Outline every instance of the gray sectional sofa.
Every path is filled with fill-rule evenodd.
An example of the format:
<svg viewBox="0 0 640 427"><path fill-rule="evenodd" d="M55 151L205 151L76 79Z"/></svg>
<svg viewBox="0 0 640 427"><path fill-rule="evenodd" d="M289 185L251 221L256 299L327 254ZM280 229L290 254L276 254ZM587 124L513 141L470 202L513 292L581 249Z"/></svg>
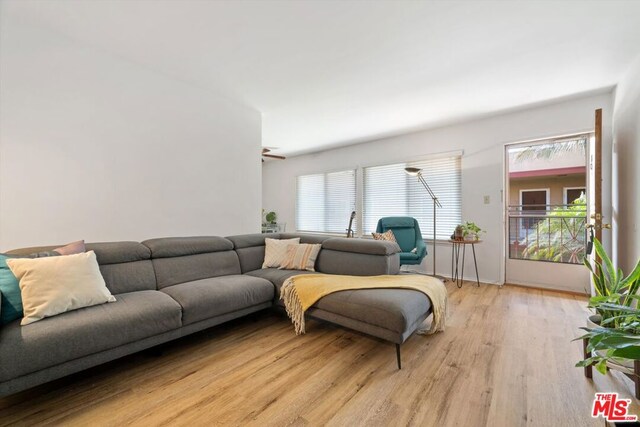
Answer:
<svg viewBox="0 0 640 427"><path fill-rule="evenodd" d="M227 237L194 237L153 239L142 242L115 242L87 244L87 250L94 250L108 289L116 296L116 302L76 310L23 326L16 321L0 327L0 395L7 395L222 323L260 310L282 306L278 291L287 277L306 272L261 268L264 257L264 239L301 237L301 243L322 243L322 248L316 262L316 271L329 274L366 275L396 274L399 270L399 248L395 243L356 239L332 238L298 234L255 234ZM373 289L340 292L324 297L306 313L311 316L396 343L399 367L399 347L431 312L430 301L422 293L410 290ZM19 249L8 253L26 254L53 248L54 246Z"/></svg>

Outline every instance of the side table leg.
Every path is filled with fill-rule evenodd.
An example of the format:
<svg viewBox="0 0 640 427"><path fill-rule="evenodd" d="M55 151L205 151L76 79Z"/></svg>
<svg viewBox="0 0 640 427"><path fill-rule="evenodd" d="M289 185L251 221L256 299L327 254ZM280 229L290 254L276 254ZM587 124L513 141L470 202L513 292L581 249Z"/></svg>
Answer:
<svg viewBox="0 0 640 427"><path fill-rule="evenodd" d="M459 244L455 243L454 243L455 263L455 275L453 280L457 283L458 283L459 271Z"/></svg>
<svg viewBox="0 0 640 427"><path fill-rule="evenodd" d="M460 274L458 287L461 288L464 280L464 269L465 263L466 245L464 244L462 244L462 257L461 274Z"/></svg>
<svg viewBox="0 0 640 427"><path fill-rule="evenodd" d="M477 281L477 286L480 287L479 277L477 263L475 249L475 243L472 243L471 246L472 246L474 262L476 275Z"/></svg>
<svg viewBox="0 0 640 427"><path fill-rule="evenodd" d="M454 279L454 263L455 247L455 243L452 244L451 264L451 281L455 280Z"/></svg>

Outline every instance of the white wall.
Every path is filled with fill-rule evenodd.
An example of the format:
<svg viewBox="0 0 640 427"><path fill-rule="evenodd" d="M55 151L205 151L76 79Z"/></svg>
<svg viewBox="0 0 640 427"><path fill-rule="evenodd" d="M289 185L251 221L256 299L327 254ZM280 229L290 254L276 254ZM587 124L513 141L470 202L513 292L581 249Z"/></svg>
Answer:
<svg viewBox="0 0 640 427"><path fill-rule="evenodd" d="M92 48L21 20L11 13L17 3L2 3L0 20L0 250L22 246L62 243L78 239L90 241L137 240L154 237L184 235L226 235L259 231L261 202L261 171L260 167L261 119L260 113L206 91Z"/></svg>
<svg viewBox="0 0 640 427"><path fill-rule="evenodd" d="M640 257L640 246L638 228L640 221L640 166L640 56L616 87L613 117L613 198L614 220L613 225L616 238L613 245L614 259L619 267L629 274Z"/></svg>
<svg viewBox="0 0 640 427"><path fill-rule="evenodd" d="M478 261L481 281L498 283L503 280L501 261L503 250L503 206L500 193L503 188L503 144L525 140L593 130L595 109L603 107L603 141L604 207L611 207L610 182L611 113L612 95L607 92L559 102L432 130L403 135L346 147L265 163L263 167L263 206L268 210L276 210L280 221L286 222L288 231L295 229L295 179L297 175L398 161L402 161L425 155L456 150L464 150L462 165L463 220L472 220L488 231L478 249ZM443 243L438 246L438 273L449 275L451 268L451 254L449 244ZM427 256L424 267L431 271L431 257ZM484 204L482 198L486 195L490 196L490 204ZM604 215L610 219L610 209L606 209ZM471 277L468 263L465 277ZM610 245L608 236L604 243Z"/></svg>

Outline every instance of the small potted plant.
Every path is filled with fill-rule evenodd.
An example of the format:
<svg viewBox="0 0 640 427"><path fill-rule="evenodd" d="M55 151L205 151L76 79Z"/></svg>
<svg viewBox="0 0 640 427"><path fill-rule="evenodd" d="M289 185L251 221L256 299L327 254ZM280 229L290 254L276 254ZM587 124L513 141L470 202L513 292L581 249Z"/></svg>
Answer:
<svg viewBox="0 0 640 427"><path fill-rule="evenodd" d="M265 219L267 223L272 225L277 223L277 214L273 211L266 213Z"/></svg>
<svg viewBox="0 0 640 427"><path fill-rule="evenodd" d="M463 239L469 241L478 241L480 238L480 234L486 232L481 229L478 225L473 222L466 221L462 226L462 231Z"/></svg>

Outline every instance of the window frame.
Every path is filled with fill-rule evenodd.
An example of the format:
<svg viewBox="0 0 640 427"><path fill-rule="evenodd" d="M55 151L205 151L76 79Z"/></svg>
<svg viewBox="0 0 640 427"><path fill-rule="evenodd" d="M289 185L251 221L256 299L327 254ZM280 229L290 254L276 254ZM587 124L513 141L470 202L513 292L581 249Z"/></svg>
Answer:
<svg viewBox="0 0 640 427"><path fill-rule="evenodd" d="M582 190L585 194L585 196L587 191L586 186L577 186L563 187L563 202L564 206L569 204L567 196L568 196L568 190Z"/></svg>
<svg viewBox="0 0 640 427"><path fill-rule="evenodd" d="M356 226L360 227L360 220L358 216L358 202L359 180L360 171L358 166L346 166L348 167L335 168L335 169L304 173L295 176L295 191L294 214L294 224L296 233L314 234L332 236L346 236L346 229L348 226L348 216L346 219L344 233L340 232L315 231L301 230L298 227L298 188L298 178L303 176L320 175L326 175L334 173L354 171L355 197L354 205L356 212ZM358 228L354 232L355 236L358 236Z"/></svg>
<svg viewBox="0 0 640 427"><path fill-rule="evenodd" d="M530 189L520 189L519 192L519 203L520 207L524 206L523 201L523 193L528 192L541 191L545 191L546 195L546 207L548 208L550 205L550 188L534 188Z"/></svg>
<svg viewBox="0 0 640 427"><path fill-rule="evenodd" d="M414 156L409 159L405 156L400 156L388 159L383 162L375 162L363 164L358 167L357 191L356 192L358 196L356 216L358 229L355 235L360 238L367 238L372 239L372 236L364 233L364 169L366 168L387 166L402 163L408 164L453 157L460 157L460 203L461 223L463 220L464 205L463 194L463 174L464 168L462 163L464 158L464 150L453 150L451 151L441 152ZM428 242L433 242L433 235L426 235L426 230L422 230L423 241ZM436 238L436 243L448 243L449 238ZM425 189L425 197L430 197Z"/></svg>

